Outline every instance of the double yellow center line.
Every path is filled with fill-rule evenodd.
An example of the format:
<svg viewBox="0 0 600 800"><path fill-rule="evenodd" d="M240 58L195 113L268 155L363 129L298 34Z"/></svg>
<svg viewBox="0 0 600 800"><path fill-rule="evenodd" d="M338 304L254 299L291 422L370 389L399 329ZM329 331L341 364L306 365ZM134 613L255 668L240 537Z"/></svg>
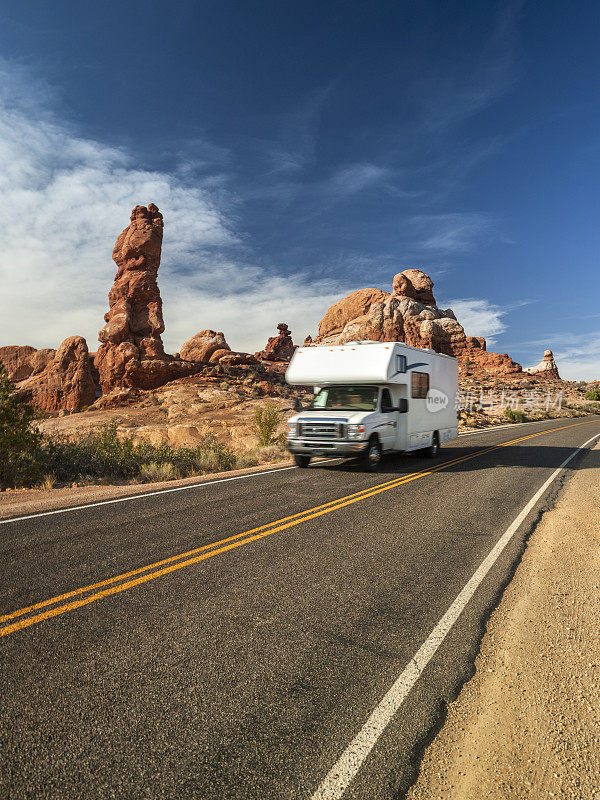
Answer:
<svg viewBox="0 0 600 800"><path fill-rule="evenodd" d="M9 623L0 627L0 637L79 608L189 566L266 537L278 532L395 488L399 486L507 446L560 430L599 421L595 420L558 427L527 435L450 460L436 466L394 479L278 520L273 522L147 565L96 583L84 586L4 615L0 617L0 623Z"/></svg>

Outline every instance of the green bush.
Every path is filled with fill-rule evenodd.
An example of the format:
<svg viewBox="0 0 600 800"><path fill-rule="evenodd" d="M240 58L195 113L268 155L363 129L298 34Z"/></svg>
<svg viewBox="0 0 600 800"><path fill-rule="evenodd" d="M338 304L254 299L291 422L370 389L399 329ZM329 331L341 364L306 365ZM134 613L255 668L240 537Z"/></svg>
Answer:
<svg viewBox="0 0 600 800"><path fill-rule="evenodd" d="M596 401L600 401L600 390L591 390L586 392L584 396L586 400Z"/></svg>
<svg viewBox="0 0 600 800"><path fill-rule="evenodd" d="M263 447L278 443L283 440L283 434L276 434L280 422L278 406L274 403L267 403L264 407L260 407L255 410L254 417L254 425L258 440L258 445Z"/></svg>
<svg viewBox="0 0 600 800"><path fill-rule="evenodd" d="M522 411L514 410L510 407L506 407L504 411L504 417L511 422L517 423L521 423L527 421L527 417Z"/></svg>
<svg viewBox="0 0 600 800"><path fill-rule="evenodd" d="M7 375L4 367L0 362L0 488L6 488L31 484L39 480L44 472L40 458L41 435L34 426L35 413L32 407L22 402L14 393L14 387Z"/></svg>

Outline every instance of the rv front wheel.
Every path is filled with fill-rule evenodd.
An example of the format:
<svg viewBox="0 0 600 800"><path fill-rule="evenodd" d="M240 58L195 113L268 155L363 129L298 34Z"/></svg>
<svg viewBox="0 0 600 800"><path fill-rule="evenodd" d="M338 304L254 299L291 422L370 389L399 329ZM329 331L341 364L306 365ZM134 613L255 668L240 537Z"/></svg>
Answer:
<svg viewBox="0 0 600 800"><path fill-rule="evenodd" d="M306 468L310 465L311 457L309 456L297 454L294 457L296 465L300 468Z"/></svg>
<svg viewBox="0 0 600 800"><path fill-rule="evenodd" d="M372 472L377 471L381 463L382 455L381 445L377 436L372 436L369 440L367 448L362 457L363 467L368 471Z"/></svg>

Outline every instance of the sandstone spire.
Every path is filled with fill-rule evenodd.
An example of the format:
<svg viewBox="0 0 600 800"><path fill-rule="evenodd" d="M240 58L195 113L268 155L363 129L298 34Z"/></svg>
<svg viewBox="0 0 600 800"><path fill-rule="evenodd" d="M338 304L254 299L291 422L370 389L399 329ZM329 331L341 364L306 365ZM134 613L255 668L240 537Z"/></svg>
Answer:
<svg viewBox="0 0 600 800"><path fill-rule="evenodd" d="M114 283L109 293L109 310L105 315L105 325L99 332L100 345L94 362L99 374L103 393L118 387L154 388L183 375L198 371L198 367L176 360L165 354L161 338L164 328L161 299L157 281L157 274L160 263L163 234L163 217L156 205L150 203L148 207L136 205L131 214L131 222L118 237L112 255L118 268Z"/></svg>
<svg viewBox="0 0 600 800"><path fill-rule="evenodd" d="M553 356L553 352L549 349L544 352L542 361L534 367L524 370L529 373L537 375L541 377L556 379L560 379L557 366Z"/></svg>

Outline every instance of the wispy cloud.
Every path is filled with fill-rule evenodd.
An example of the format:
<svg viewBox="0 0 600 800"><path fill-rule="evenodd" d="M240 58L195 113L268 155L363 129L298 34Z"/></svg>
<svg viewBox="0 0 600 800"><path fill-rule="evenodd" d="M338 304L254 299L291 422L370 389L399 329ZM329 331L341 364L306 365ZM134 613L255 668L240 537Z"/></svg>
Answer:
<svg viewBox="0 0 600 800"><path fill-rule="evenodd" d="M36 85L26 72L0 62L0 191L3 201L3 242L0 251L0 282L3 300L2 343L55 346L68 335L82 334L94 350L115 268L110 256L116 235L127 225L131 207L154 201L165 215L165 234L159 282L164 303L167 350L176 351L184 339L207 327L224 330L233 347L252 350L262 346L279 320L288 322L298 338L316 327L317 321L340 288L332 282L309 280L298 274L280 278L252 263L252 255L236 227L237 199L225 192L218 172L199 182L186 180L187 165L168 171L139 169L131 151L86 138L54 112L55 99L45 85Z"/></svg>
<svg viewBox="0 0 600 800"><path fill-rule="evenodd" d="M498 100L514 85L518 72L518 61L516 53L517 25L521 13L522 1L505 4L496 15L491 35L482 42L479 49L467 63L468 75L465 74L465 62L459 58L448 63L445 70L437 69L432 75L425 72L410 86L410 94L415 102L423 108L422 125L430 135L434 133L443 134L450 127L463 122Z"/></svg>
<svg viewBox="0 0 600 800"><path fill-rule="evenodd" d="M389 189L393 188L390 181L393 175L392 170L372 163L356 163L343 166L336 170L331 177L323 181L314 188L326 195L331 195L341 200L376 186L380 187L386 185Z"/></svg>
<svg viewBox="0 0 600 800"><path fill-rule="evenodd" d="M415 240L414 247L420 250L433 251L440 255L464 252L471 249L484 237L489 238L498 236L497 223L488 215L476 212L455 212L457 213L425 214L414 216L408 220L408 229L412 231Z"/></svg>
<svg viewBox="0 0 600 800"><path fill-rule="evenodd" d="M493 346L496 337L505 331L507 327L502 318L507 314L507 309L495 305L484 299L467 298L451 300L447 302L440 303L440 307L446 308L451 307L459 322L464 328L467 335L485 337L489 346Z"/></svg>
<svg viewBox="0 0 600 800"><path fill-rule="evenodd" d="M280 135L276 141L267 143L266 148L271 161L271 172L280 173L294 175L301 172L314 163L318 125L321 112L326 101L332 90L332 84L312 91L301 103L284 116L279 127Z"/></svg>

